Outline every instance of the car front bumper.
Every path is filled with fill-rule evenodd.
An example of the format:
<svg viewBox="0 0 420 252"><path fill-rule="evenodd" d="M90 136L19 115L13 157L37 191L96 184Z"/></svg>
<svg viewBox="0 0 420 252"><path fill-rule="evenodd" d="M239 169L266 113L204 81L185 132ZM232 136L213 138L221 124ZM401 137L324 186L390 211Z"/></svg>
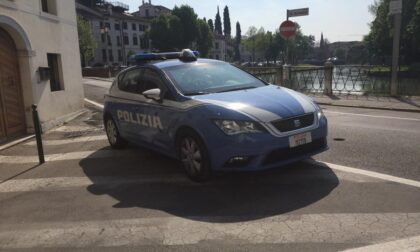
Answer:
<svg viewBox="0 0 420 252"><path fill-rule="evenodd" d="M312 142L292 148L289 145L289 135L281 137L274 136L269 133L247 134L243 134L232 136L228 136L224 135L212 138L208 144L212 168L215 171L253 171L264 170L282 166L291 163L311 157L328 149L327 140L328 129L327 120L324 118L319 121L318 127L306 130L302 132L311 132Z"/></svg>

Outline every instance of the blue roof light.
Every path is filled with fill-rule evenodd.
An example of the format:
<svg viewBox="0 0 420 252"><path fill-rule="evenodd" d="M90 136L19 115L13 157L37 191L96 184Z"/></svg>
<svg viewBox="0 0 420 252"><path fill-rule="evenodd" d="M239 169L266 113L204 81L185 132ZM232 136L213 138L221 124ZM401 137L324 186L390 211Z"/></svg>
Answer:
<svg viewBox="0 0 420 252"><path fill-rule="evenodd" d="M140 65L147 63L148 61L174 59L179 59L187 62L196 61L199 56L199 52L197 51L192 51L188 49L185 49L180 52L176 52L156 53L139 53L134 55L130 57L130 62Z"/></svg>

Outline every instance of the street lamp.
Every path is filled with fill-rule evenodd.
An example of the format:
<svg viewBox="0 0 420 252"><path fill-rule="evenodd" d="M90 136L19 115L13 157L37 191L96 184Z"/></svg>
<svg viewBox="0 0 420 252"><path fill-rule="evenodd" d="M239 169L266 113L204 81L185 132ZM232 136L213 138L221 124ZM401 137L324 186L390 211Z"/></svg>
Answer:
<svg viewBox="0 0 420 252"><path fill-rule="evenodd" d="M108 52L109 54L108 45L109 42L108 39L109 28L106 26L102 27L101 26L100 31L101 35L104 35L105 36L106 50L105 57L106 55L106 63L109 68L109 57Z"/></svg>

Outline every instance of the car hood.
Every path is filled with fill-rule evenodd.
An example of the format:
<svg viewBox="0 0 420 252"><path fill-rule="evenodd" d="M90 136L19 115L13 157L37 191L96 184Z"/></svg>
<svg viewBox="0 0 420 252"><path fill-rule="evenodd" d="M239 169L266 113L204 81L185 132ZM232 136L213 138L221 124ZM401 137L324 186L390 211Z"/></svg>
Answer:
<svg viewBox="0 0 420 252"><path fill-rule="evenodd" d="M314 104L309 98L304 95L289 89L272 85L251 89L203 95L193 97L193 99L204 103L208 103L226 108L244 114L253 119L264 122L268 122L314 112L316 108Z"/></svg>

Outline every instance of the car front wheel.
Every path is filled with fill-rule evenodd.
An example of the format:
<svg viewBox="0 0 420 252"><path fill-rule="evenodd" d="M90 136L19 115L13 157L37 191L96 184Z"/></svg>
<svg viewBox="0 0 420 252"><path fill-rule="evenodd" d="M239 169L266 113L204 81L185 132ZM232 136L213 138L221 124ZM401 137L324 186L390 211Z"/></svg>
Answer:
<svg viewBox="0 0 420 252"><path fill-rule="evenodd" d="M121 149L125 147L126 146L126 142L120 135L117 127L113 119L109 117L108 116L105 120L105 128L108 140L112 148L117 149Z"/></svg>
<svg viewBox="0 0 420 252"><path fill-rule="evenodd" d="M210 177L210 161L207 150L202 140L195 133L189 132L190 133L183 134L178 142L178 154L184 168L189 177L194 181L200 182L208 180Z"/></svg>

